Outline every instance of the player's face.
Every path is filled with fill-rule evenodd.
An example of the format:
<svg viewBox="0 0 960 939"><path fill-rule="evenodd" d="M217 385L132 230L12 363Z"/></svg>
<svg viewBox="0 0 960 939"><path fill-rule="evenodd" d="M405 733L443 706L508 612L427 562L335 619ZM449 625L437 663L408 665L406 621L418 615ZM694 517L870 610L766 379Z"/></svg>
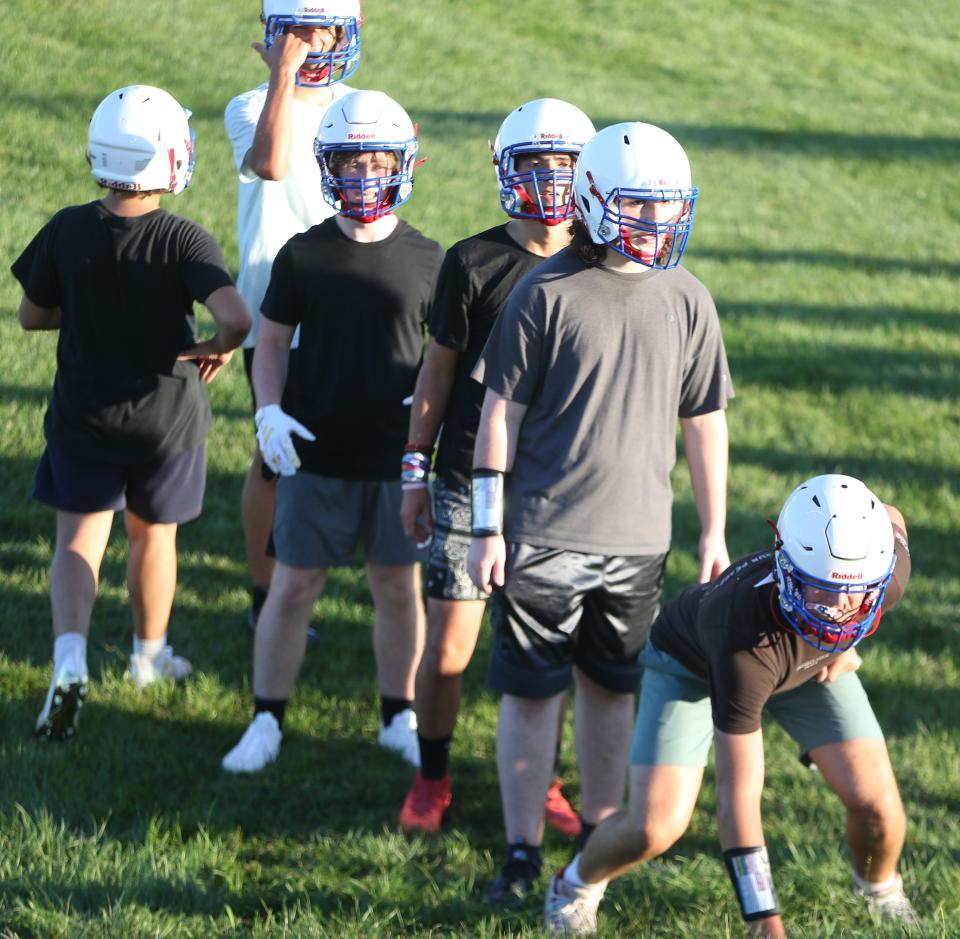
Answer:
<svg viewBox="0 0 960 939"><path fill-rule="evenodd" d="M572 154L549 151L537 153L528 153L517 156L514 161L514 168L517 173L535 172L534 180L524 186L529 197L536 203L538 192L542 204L545 210L561 209L570 201L572 182L563 182L556 180L551 171L564 171L571 174L576 165L576 157Z"/></svg>
<svg viewBox="0 0 960 939"><path fill-rule="evenodd" d="M329 52L336 48L339 36L336 27L314 26L288 26L285 31L291 33L301 41L310 46L310 53L316 53ZM324 66L308 62L304 64L306 68L320 68Z"/></svg>
<svg viewBox="0 0 960 939"><path fill-rule="evenodd" d="M877 591L859 592L837 591L806 586L804 596L804 607L819 619L839 625L843 625L858 619L869 611L876 599Z"/></svg>
<svg viewBox="0 0 960 939"><path fill-rule="evenodd" d="M351 153L339 158L336 165L336 176L345 181L369 182L394 175L397 171L397 159L394 153L387 151L366 151L355 153ZM343 188L344 199L353 207L363 206L372 208L379 204L383 193L377 186L362 186L351 187L347 184Z"/></svg>
<svg viewBox="0 0 960 939"><path fill-rule="evenodd" d="M685 212L685 203L681 200L645 200L622 197L619 201L619 208L621 215L644 223L661 225L676 223ZM632 247L649 263L656 259L662 250L668 236L658 235L651 230L627 228L624 237L629 238Z"/></svg>

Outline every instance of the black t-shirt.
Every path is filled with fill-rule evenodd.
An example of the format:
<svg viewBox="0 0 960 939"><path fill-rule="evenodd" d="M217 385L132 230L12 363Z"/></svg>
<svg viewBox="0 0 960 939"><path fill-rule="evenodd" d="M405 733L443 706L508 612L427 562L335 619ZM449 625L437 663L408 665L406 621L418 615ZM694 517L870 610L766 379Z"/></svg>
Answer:
<svg viewBox="0 0 960 939"><path fill-rule="evenodd" d="M178 354L197 342L193 301L204 302L213 291L233 283L217 242L198 224L160 209L135 218L115 217L99 201L60 210L38 233L11 268L29 300L40 307L61 309L54 390L44 423L47 442L81 457L135 462L185 451L201 444L210 425L209 403L195 363L177 361Z"/></svg>
<svg viewBox="0 0 960 939"><path fill-rule="evenodd" d="M760 727L762 711L770 697L795 689L811 679L840 654L816 650L785 624L778 603L776 582L772 580L774 566L772 549L748 556L731 565L716 581L689 588L665 606L652 628L650 640L655 648L667 653L691 671L709 681L714 725L725 733L749 733ZM881 613L888 611L901 599L911 572L910 557L905 535L895 527L895 569L885 595Z"/></svg>
<svg viewBox="0 0 960 939"><path fill-rule="evenodd" d="M438 449L436 468L438 473L449 475L464 485L469 484L477 430L486 389L470 375L485 344L494 322L510 292L522 276L545 259L525 250L507 234L506 225L501 225L455 244L447 251L438 281L437 294L429 325L431 337L440 344L460 352Z"/></svg>
<svg viewBox="0 0 960 939"><path fill-rule="evenodd" d="M402 220L386 239L372 243L355 242L342 233L334 217L294 237L277 253L261 311L266 318L287 325L301 327L297 368L284 394L292 415L317 435L315 443L293 437L304 471L342 479L397 479L409 420L409 406L402 403L413 391L423 349L423 326L429 314L444 250Z"/></svg>

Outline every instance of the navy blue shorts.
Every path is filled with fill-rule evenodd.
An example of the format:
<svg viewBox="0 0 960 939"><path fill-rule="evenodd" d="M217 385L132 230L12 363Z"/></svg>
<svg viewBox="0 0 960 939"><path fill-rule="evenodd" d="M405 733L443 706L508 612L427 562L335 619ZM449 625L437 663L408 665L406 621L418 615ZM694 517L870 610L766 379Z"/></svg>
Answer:
<svg viewBox="0 0 960 939"><path fill-rule="evenodd" d="M658 611L667 554L644 556L607 556L508 542L505 586L494 591L490 609L493 632L493 650L488 673L488 684L493 690L523 698L548 698L568 689L574 664L605 690L630 695L638 688L643 669L638 659Z"/></svg>
<svg viewBox="0 0 960 939"><path fill-rule="evenodd" d="M167 524L188 522L201 514L206 476L206 446L202 444L195 449L145 462L122 463L97 461L69 454L49 444L42 456L35 475L32 497L59 510L80 514L127 509L148 523Z"/></svg>

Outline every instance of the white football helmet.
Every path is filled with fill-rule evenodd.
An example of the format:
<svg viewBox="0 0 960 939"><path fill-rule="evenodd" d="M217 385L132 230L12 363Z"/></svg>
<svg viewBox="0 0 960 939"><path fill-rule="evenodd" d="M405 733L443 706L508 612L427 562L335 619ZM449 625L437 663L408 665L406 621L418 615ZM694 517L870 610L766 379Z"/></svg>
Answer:
<svg viewBox="0 0 960 939"><path fill-rule="evenodd" d="M797 488L785 502L777 524L778 536L775 553L775 571L779 589L779 604L790 628L809 644L824 651L842 651L852 647L878 627L885 593L895 562L893 526L882 502L859 479L832 473L812 478Z"/></svg>
<svg viewBox="0 0 960 939"><path fill-rule="evenodd" d="M164 191L176 194L187 188L193 171L195 158L193 134L188 125L189 112L184 110L171 95L161 89L146 85L131 85L112 92L98 106L89 124L87 153L93 175L101 185L113 189L132 191Z"/></svg>
<svg viewBox="0 0 960 939"><path fill-rule="evenodd" d="M692 185L690 166L683 148L669 133L653 125L637 122L628 122L610 126L597 133L584 147L577 165L574 184L577 215L585 225L593 242L607 245L626 257L651 268L669 269L679 265L692 227L698 190Z"/></svg>
<svg viewBox="0 0 960 939"><path fill-rule="evenodd" d="M493 161L500 188L500 201L505 212L513 218L535 219L549 225L555 225L573 216L572 182L574 170L535 170L517 171L516 158L533 153L553 152L573 155L575 161L585 143L595 134L594 126L586 114L572 104L554 98L545 98L531 101L517 107L502 123L493 146ZM562 201L556 202L552 194L566 194ZM543 193L551 194L545 202Z"/></svg>
<svg viewBox="0 0 960 939"><path fill-rule="evenodd" d="M359 65L361 47L360 28L362 20L360 0L263 0L263 18L265 26L265 45L269 48L288 29L295 26L314 27L340 27L344 33L335 48L327 52L310 52L296 78L296 84L308 87L324 87L344 80L354 73Z"/></svg>
<svg viewBox="0 0 960 939"><path fill-rule="evenodd" d="M380 91L354 91L334 102L324 113L313 149L322 174L324 198L339 214L369 222L392 212L411 197L414 182L413 173L419 163L415 160L418 150L417 131L406 112L397 102ZM379 151L393 153L397 159L396 172L381 176L350 175L338 174L332 155Z"/></svg>

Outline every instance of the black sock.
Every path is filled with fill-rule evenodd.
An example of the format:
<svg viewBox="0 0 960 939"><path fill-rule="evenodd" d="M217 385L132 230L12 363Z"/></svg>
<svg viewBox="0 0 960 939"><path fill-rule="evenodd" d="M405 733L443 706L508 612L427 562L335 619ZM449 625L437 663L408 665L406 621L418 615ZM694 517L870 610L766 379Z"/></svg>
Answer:
<svg viewBox="0 0 960 939"><path fill-rule="evenodd" d="M560 774L559 770L562 745L562 738L558 737L557 745L555 754L554 769L554 776L559 778Z"/></svg>
<svg viewBox="0 0 960 939"><path fill-rule="evenodd" d="M438 780L444 777L447 773L452 734L435 740L426 739L418 733L418 738L420 750L421 764L420 772L423 779Z"/></svg>
<svg viewBox="0 0 960 939"><path fill-rule="evenodd" d="M265 712L270 712L276 719L280 728L282 729L288 699L268 699L255 697L254 718L258 713Z"/></svg>
<svg viewBox="0 0 960 939"><path fill-rule="evenodd" d="M266 599L268 591L268 587L254 585L249 590L251 598L252 614L254 622L258 619L261 611Z"/></svg>
<svg viewBox="0 0 960 939"><path fill-rule="evenodd" d="M384 728L389 726L394 716L404 710L412 708L414 701L406 699L381 696L381 717Z"/></svg>
<svg viewBox="0 0 960 939"><path fill-rule="evenodd" d="M597 825L586 822L581 815L582 829L581 834L578 836L577 841L578 849L582 851L592 832L596 829Z"/></svg>
<svg viewBox="0 0 960 939"><path fill-rule="evenodd" d="M516 859L530 863L539 871L542 866L541 854L539 845L535 846L527 844L522 838L518 842L508 845L508 860L512 860Z"/></svg>

